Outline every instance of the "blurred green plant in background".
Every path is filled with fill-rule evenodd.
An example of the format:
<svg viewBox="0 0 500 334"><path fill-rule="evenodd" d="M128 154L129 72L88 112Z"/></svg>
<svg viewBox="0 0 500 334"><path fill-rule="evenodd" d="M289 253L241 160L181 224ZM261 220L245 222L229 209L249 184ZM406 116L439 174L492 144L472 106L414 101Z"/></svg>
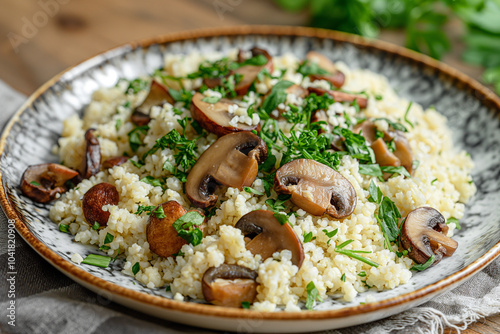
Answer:
<svg viewBox="0 0 500 334"><path fill-rule="evenodd" d="M376 37L381 29L404 29L406 34L406 47L427 54L437 59L441 59L452 48L450 40L445 31L444 26L450 19L458 18L465 26L463 39L467 49L462 55L464 61L472 64L484 66L486 70L483 75L483 81L494 85L496 92L500 94L500 0L347 0L273 0L285 10L294 11L309 10L312 26L337 30L353 33L369 37Z"/></svg>

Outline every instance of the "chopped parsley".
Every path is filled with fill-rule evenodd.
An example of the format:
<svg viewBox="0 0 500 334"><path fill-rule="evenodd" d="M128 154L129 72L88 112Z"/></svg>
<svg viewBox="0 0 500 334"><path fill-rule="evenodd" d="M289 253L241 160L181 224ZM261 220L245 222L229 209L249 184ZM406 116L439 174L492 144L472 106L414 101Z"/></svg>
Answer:
<svg viewBox="0 0 500 334"><path fill-rule="evenodd" d="M65 224L59 224L59 226L58 227L61 232L68 233L69 229L69 225Z"/></svg>
<svg viewBox="0 0 500 334"><path fill-rule="evenodd" d="M155 178L151 176L147 176L143 178L140 181L151 185L155 187L162 187L162 183L161 180Z"/></svg>
<svg viewBox="0 0 500 334"><path fill-rule="evenodd" d="M460 223L459 225L459 220L457 218L451 217L447 219L446 224L455 224L456 228L456 229L460 230L461 228Z"/></svg>
<svg viewBox="0 0 500 334"><path fill-rule="evenodd" d="M107 256L104 256L96 254L89 254L82 262L82 263L100 267L104 268L108 267L111 260L111 258Z"/></svg>
<svg viewBox="0 0 500 334"><path fill-rule="evenodd" d="M94 222L93 226L92 224L92 229L94 230L98 230L100 228L100 224L98 222Z"/></svg>
<svg viewBox="0 0 500 334"><path fill-rule="evenodd" d="M132 159L129 160L135 167L140 169L143 165L144 167L144 164L138 161L136 161Z"/></svg>
<svg viewBox="0 0 500 334"><path fill-rule="evenodd" d="M41 185L39 182L35 181L31 181L30 184L31 184L38 187L38 186L42 186Z"/></svg>
<svg viewBox="0 0 500 334"><path fill-rule="evenodd" d="M200 244L203 237L203 232L198 227L204 223L205 217L196 211L190 211L185 214L176 220L173 224L174 229L177 231L178 235L188 242L194 246Z"/></svg>
<svg viewBox="0 0 500 334"><path fill-rule="evenodd" d="M332 238L333 237L337 234L338 230L338 228L334 229L336 230L330 231L329 231L325 229L322 230L328 238Z"/></svg>
<svg viewBox="0 0 500 334"><path fill-rule="evenodd" d="M261 66L267 64L268 60L263 54L259 54L255 56L245 60L237 65L240 67L248 65L255 66Z"/></svg>
<svg viewBox="0 0 500 334"><path fill-rule="evenodd" d="M303 76L314 75L325 75L329 74L329 72L323 69L315 62L309 61L310 60L305 60L305 61L301 63L297 69L297 73L299 73L303 75Z"/></svg>
<svg viewBox="0 0 500 334"><path fill-rule="evenodd" d="M137 78L131 81L129 81L129 85L126 89L126 93L129 94L136 94L140 92L141 91L148 89L150 84L149 81Z"/></svg>
<svg viewBox="0 0 500 334"><path fill-rule="evenodd" d="M413 129L414 127L414 125L409 121L407 117L408 117L408 114L413 103L412 101L411 101L408 106L406 111L404 117L405 122L409 124Z"/></svg>
<svg viewBox="0 0 500 334"><path fill-rule="evenodd" d="M271 92L266 98L262 104L262 108L268 115L279 106L278 105L285 102L287 96L286 89L293 85L294 83L286 80L282 80L272 87Z"/></svg>
<svg viewBox="0 0 500 334"><path fill-rule="evenodd" d="M197 154L198 148L196 144L196 140L190 140L182 136L176 130L172 130L162 137L158 139L151 149L143 155L142 160L144 160L149 155L154 153L158 150L162 150L168 148L173 150L175 149L174 157L176 165L181 167L183 172L189 171L196 162L197 158Z"/></svg>
<svg viewBox="0 0 500 334"><path fill-rule="evenodd" d="M115 127L116 131L119 131L120 127L121 129L122 123L122 119L117 119L115 123Z"/></svg>
<svg viewBox="0 0 500 334"><path fill-rule="evenodd" d="M242 308L245 309L250 309L250 304L251 306L250 302L246 301L243 301L241 304Z"/></svg>
<svg viewBox="0 0 500 334"><path fill-rule="evenodd" d="M353 133L353 132L345 128L336 127L334 130L334 133L344 138L345 139L344 144L346 148L348 153L353 157L357 159L362 163L375 164L375 154L362 135Z"/></svg>
<svg viewBox="0 0 500 334"><path fill-rule="evenodd" d="M202 101L207 103L214 104L218 102L221 98L217 96L207 96L202 99Z"/></svg>
<svg viewBox="0 0 500 334"><path fill-rule="evenodd" d="M261 192L254 189L250 187L245 186L244 189L244 191L248 193L253 194L260 196L262 196L265 194Z"/></svg>
<svg viewBox="0 0 500 334"><path fill-rule="evenodd" d="M183 89L182 89L178 91L170 88L169 92L173 99L177 102L183 102L185 107L189 108L193 96L193 92Z"/></svg>
<svg viewBox="0 0 500 334"><path fill-rule="evenodd" d="M373 180L371 180L369 188L369 195L368 201L373 203L380 204L380 203L382 200L383 194L379 187L377 186Z"/></svg>
<svg viewBox="0 0 500 334"><path fill-rule="evenodd" d="M319 292L315 286L314 282L310 281L312 282L309 282L307 286L306 285L307 297L305 306L308 310L312 310L314 305L314 302L317 300L321 302L322 298L319 296Z"/></svg>
<svg viewBox="0 0 500 334"><path fill-rule="evenodd" d="M413 160L412 165L412 169L413 171L417 170L420 164L420 161L418 160Z"/></svg>
<svg viewBox="0 0 500 334"><path fill-rule="evenodd" d="M149 129L149 125L145 125L143 126L139 126L135 128L128 133L130 149L134 152L136 152L141 145L143 144L142 140L141 135L146 135Z"/></svg>
<svg viewBox="0 0 500 334"><path fill-rule="evenodd" d="M397 238L400 232L398 226L398 221L401 215L398 209L392 200L385 196L384 196L380 204L379 209L378 216L382 229L382 231L387 237L390 242L394 242Z"/></svg>
<svg viewBox="0 0 500 334"><path fill-rule="evenodd" d="M278 220L278 222L282 225L286 224L288 221L288 216L286 214L278 213L274 213L274 217Z"/></svg>
<svg viewBox="0 0 500 334"><path fill-rule="evenodd" d="M138 209L135 213L136 215L140 215L145 212L146 213L149 215L151 214L152 210L156 209L155 208L155 206L147 206L139 205Z"/></svg>
<svg viewBox="0 0 500 334"><path fill-rule="evenodd" d="M343 248L348 245L354 241L354 240L350 239L335 247L335 251L340 254L342 254L360 261L372 266L377 267L379 266L379 264L375 262L360 255L358 254L363 253L372 253L371 251L351 250L347 250Z"/></svg>
<svg viewBox="0 0 500 334"><path fill-rule="evenodd" d="M303 237L304 241L304 243L306 243L316 239L316 237L313 237L313 233L311 232L307 232L309 233L304 233Z"/></svg>
<svg viewBox="0 0 500 334"><path fill-rule="evenodd" d="M141 263L137 262L132 266L132 273L135 275L139 272L141 268L140 269L140 264Z"/></svg>
<svg viewBox="0 0 500 334"><path fill-rule="evenodd" d="M111 248L105 244L107 244L111 243L114 239L114 236L112 234L108 233L107 233L104 240L103 245L99 247L99 250L108 250Z"/></svg>
<svg viewBox="0 0 500 334"><path fill-rule="evenodd" d="M382 172L386 173L390 173L392 174L396 173L402 175L406 177L411 178L411 176L404 166L396 166L398 167L392 166L381 166L380 168Z"/></svg>
<svg viewBox="0 0 500 334"><path fill-rule="evenodd" d="M435 260L435 256L433 255L423 264L417 264L411 267L410 270L421 271L425 270L433 264Z"/></svg>
<svg viewBox="0 0 500 334"><path fill-rule="evenodd" d="M103 243L106 244L110 243L114 240L114 236L112 234L108 233L106 235Z"/></svg>

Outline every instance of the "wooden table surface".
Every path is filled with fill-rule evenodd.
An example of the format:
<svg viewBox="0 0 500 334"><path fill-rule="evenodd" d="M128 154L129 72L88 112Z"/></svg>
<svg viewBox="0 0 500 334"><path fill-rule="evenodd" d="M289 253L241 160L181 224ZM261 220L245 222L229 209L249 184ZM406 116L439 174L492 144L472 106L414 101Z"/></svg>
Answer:
<svg viewBox="0 0 500 334"><path fill-rule="evenodd" d="M275 6L271 0L155 0L140 1L128 0L54 0L41 2L30 0L0 0L0 79L25 94L30 94L43 83L59 72L100 52L124 43L173 32L206 27L216 27L247 24L295 25L307 25L308 17L306 13L286 13ZM456 22L451 22L446 29L452 36L455 51L444 59L445 62L478 80L482 72L480 68L464 64L459 60L463 46L460 41L461 26ZM481 320L471 325L462 333L500 333L500 315ZM385 31L379 38L400 45L404 44L404 35L398 31ZM52 4L43 8L40 3Z"/></svg>

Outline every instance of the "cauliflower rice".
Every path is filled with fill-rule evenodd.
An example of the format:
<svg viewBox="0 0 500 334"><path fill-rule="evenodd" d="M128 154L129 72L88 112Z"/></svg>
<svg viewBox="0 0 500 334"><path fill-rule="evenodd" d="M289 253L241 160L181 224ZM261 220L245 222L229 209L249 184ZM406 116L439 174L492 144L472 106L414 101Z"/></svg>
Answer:
<svg viewBox="0 0 500 334"><path fill-rule="evenodd" d="M150 251L145 232L149 216L135 214L139 205L154 206L174 199L188 210L193 207L183 191L183 182L162 167L167 160L175 165L173 158L174 151L169 149L159 150L146 157L144 165L138 167L130 162L98 173L61 196L50 209L50 218L56 223L69 225L69 231L77 242L103 247L107 233L115 237L105 252L110 258L122 253L126 260L122 273L133 276L150 289L170 287L175 300L203 299L201 279L207 268L227 263L245 266L258 272L257 298L250 308L262 311L286 310L299 311L307 297L307 285L312 281L323 299L330 295L341 295L344 300L351 301L360 293L372 289L381 290L394 288L411 280L414 262L407 256L400 257L385 247L383 235L375 217L378 205L368 201L368 189L372 179L379 186L383 194L394 202L403 217L416 208L430 206L438 210L446 218L463 218L465 202L476 192L469 173L474 165L467 153L454 151L446 119L434 109L425 110L414 102L406 116L413 125L406 135L419 166L410 179L397 174L384 182L360 173L358 160L348 155L342 156L338 170L353 186L357 194L357 204L352 215L340 220L325 216L313 216L287 202L287 211L296 210L288 219L301 242L306 234L312 232L312 240L303 243L305 258L300 269L291 263L291 252L285 249L264 260L246 249L244 237L234 226L242 216L253 210L270 209L266 203L267 197L229 187L221 191L215 214L209 218L201 243L196 246L189 244L183 246L178 256L163 258ZM77 169L81 165L85 148L84 132L91 127L96 129L103 161L127 153L135 161L154 145L155 141L174 129L182 133L182 128L178 121L192 115L182 102L152 108L149 129L136 153L130 149L128 134L136 127L130 120L131 111L148 95L146 90L130 95L127 82L119 82L116 87L97 89L81 120L77 114L64 121L64 130L55 151L66 166ZM344 91L365 92L368 96L368 107L359 113L352 104L335 102L326 111L330 126L346 126L347 119L361 116L402 122L410 102L397 96L384 77L366 70L350 70L346 64L336 63L337 67L345 74ZM82 211L82 197L92 186L105 181L117 187L120 203L103 207L111 213L106 227L94 231L86 221ZM248 105L263 103L260 94L267 94L279 80L267 76L255 82L255 92L247 93L242 102L230 108L234 123L257 124L260 120L257 114L247 115ZM163 70L172 77L184 77L197 70L202 61L219 59L224 55L192 53L188 55L167 55ZM286 70L282 78L306 88L310 86L330 88L324 80L312 82L296 71L301 60L290 53L273 58L275 76ZM362 256L378 263L376 267L335 252L335 246L351 239L355 240L345 248L372 252ZM213 133L197 140L200 155L218 138ZM201 79L183 79L179 82L188 90L200 88ZM165 179L165 188L140 181L147 176ZM259 174L251 187L264 194L265 189ZM278 107L286 109L288 103L301 103L300 98L290 93L285 104ZM290 124L283 120L278 123L285 134L289 134ZM187 125L186 136L193 139L197 136L195 129ZM380 120L375 123L380 131L387 129L388 122ZM179 81L166 82L171 88L178 89ZM337 234L330 239L323 230L332 231L337 230ZM81 255L75 254L71 259L78 264L82 261ZM204 96L217 96L218 92L206 90ZM141 267L134 276L132 268L137 262ZM455 225L450 223L448 236L452 236ZM233 50L228 57L235 60L237 51ZM280 153L273 151L278 159L279 167ZM270 198L277 198L273 190Z"/></svg>

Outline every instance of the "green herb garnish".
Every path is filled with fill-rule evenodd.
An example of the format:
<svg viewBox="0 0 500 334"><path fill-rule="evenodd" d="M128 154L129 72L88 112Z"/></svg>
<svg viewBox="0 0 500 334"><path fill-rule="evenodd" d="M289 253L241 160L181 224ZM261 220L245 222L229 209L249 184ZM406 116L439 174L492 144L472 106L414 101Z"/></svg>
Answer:
<svg viewBox="0 0 500 334"><path fill-rule="evenodd" d="M245 309L250 309L250 304L251 306L250 302L246 301L243 301L241 304L242 308Z"/></svg>
<svg viewBox="0 0 500 334"><path fill-rule="evenodd" d="M141 134L146 135L149 129L149 125L143 125L145 126L140 126L135 128L131 131L128 133L130 149L135 153L138 149L143 143L142 144Z"/></svg>
<svg viewBox="0 0 500 334"><path fill-rule="evenodd" d="M161 180L155 178L151 176L147 176L143 178L140 181L151 185L155 187L162 187L162 183Z"/></svg>
<svg viewBox="0 0 500 334"><path fill-rule="evenodd" d="M311 232L307 232L309 233L304 233L303 237L304 241L304 243L310 242L311 241L317 238L315 237L313 237L313 233Z"/></svg>
<svg viewBox="0 0 500 334"><path fill-rule="evenodd" d="M82 263L100 267L104 268L108 267L111 260L111 258L107 256L104 256L96 254L89 254L82 262Z"/></svg>
<svg viewBox="0 0 500 334"><path fill-rule="evenodd" d="M457 230L460 230L461 228L460 223L459 225L459 220L457 218L451 217L447 219L446 224L455 224Z"/></svg>
<svg viewBox="0 0 500 334"><path fill-rule="evenodd" d="M369 188L369 195L368 201L371 202L378 204L382 201L383 194L379 187L377 186L373 180L371 180Z"/></svg>
<svg viewBox="0 0 500 334"><path fill-rule="evenodd" d="M423 264L417 264L411 267L410 270L422 271L426 269L431 266L434 262L435 260L435 256L433 255Z"/></svg>
<svg viewBox="0 0 500 334"><path fill-rule="evenodd" d="M379 264L375 262L360 255L358 254L361 253L372 253L371 251L351 250L347 250L343 248L354 241L354 240L350 239L339 245L335 247L335 251L340 254L342 254L360 261L372 266L377 267L379 266Z"/></svg>
<svg viewBox="0 0 500 334"><path fill-rule="evenodd" d="M288 221L288 216L286 214L278 213L274 213L274 217L278 220L278 222L282 225L286 224Z"/></svg>
<svg viewBox="0 0 500 334"><path fill-rule="evenodd" d="M322 300L320 296L319 297L319 292L315 286L314 282L310 281L306 287L307 294L307 298L305 306L308 310L312 310L314 305L314 302L317 300L321 302Z"/></svg>
<svg viewBox="0 0 500 334"><path fill-rule="evenodd" d="M202 99L202 101L207 103L214 104L218 102L222 98L215 96L207 96Z"/></svg>
<svg viewBox="0 0 500 334"><path fill-rule="evenodd" d="M94 222L93 226L92 224L92 229L94 230L98 230L100 228L100 224L98 222Z"/></svg>
<svg viewBox="0 0 500 334"><path fill-rule="evenodd" d="M250 187L245 186L244 189L244 191L248 193L253 194L260 196L262 196L265 194L261 192L254 189Z"/></svg>
<svg viewBox="0 0 500 334"><path fill-rule="evenodd" d="M132 271L135 276L138 272L139 272L141 268L140 269L140 264L141 263L137 262L132 266Z"/></svg>
<svg viewBox="0 0 500 334"><path fill-rule="evenodd" d="M69 231L69 225L65 224L59 224L59 226L58 227L61 232L68 233Z"/></svg>
<svg viewBox="0 0 500 334"><path fill-rule="evenodd" d="M199 213L195 211L189 211L174 222L173 227L177 231L178 235L188 242L194 246L200 244L203 237L203 232L198 228L204 223L205 217Z"/></svg>

